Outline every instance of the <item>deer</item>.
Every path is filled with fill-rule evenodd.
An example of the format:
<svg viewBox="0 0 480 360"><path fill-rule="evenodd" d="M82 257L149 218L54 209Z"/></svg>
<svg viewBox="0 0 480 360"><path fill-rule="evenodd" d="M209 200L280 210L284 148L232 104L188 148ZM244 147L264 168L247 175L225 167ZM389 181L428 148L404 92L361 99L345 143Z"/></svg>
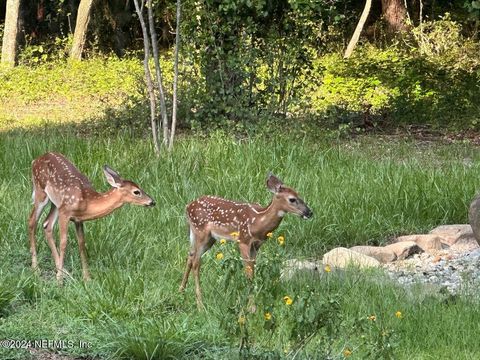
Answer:
<svg viewBox="0 0 480 360"><path fill-rule="evenodd" d="M186 214L190 235L190 249L186 263L186 267L179 290L181 293L185 290L191 270L193 269L195 281L195 292L198 309L204 309L200 284L200 274L201 256L212 247L216 240L222 239L238 242L239 251L243 261L246 275L249 280L253 279L255 262L258 250L267 238L267 234L274 231L280 224L287 213L293 213L307 220L313 216L313 212L299 196L295 190L284 185L280 179L269 172L266 184L267 188L273 193L273 198L268 206L264 208L260 205L255 203L241 203L214 196L203 196L193 201L186 206Z"/></svg>
<svg viewBox="0 0 480 360"><path fill-rule="evenodd" d="M155 205L155 201L148 195L134 182L121 178L118 173L106 165L102 168L107 181L111 187L108 191L101 193L96 191L87 177L83 174L61 153L49 152L32 161L33 207L28 223L32 269L38 271L36 240L37 223L46 205L51 202L50 210L42 225L56 268L56 278L59 284L63 284L64 260L67 242L68 226L71 220L75 225L75 230L79 248L83 277L86 282L90 278L87 262L83 222L97 219L108 215L125 204L128 203L150 207ZM53 234L53 229L58 218L60 239L58 252Z"/></svg>

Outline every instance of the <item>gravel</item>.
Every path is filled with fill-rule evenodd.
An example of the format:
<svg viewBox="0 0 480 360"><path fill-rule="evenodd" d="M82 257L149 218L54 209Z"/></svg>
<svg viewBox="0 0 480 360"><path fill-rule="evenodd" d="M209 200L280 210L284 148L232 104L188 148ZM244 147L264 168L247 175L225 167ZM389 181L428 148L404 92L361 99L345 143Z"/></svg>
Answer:
<svg viewBox="0 0 480 360"><path fill-rule="evenodd" d="M461 293L478 294L480 287L480 249L476 249L465 252L447 251L439 252L436 256L426 253L416 254L404 260L383 265L390 278L404 285L412 285L418 283L432 285L453 295Z"/></svg>

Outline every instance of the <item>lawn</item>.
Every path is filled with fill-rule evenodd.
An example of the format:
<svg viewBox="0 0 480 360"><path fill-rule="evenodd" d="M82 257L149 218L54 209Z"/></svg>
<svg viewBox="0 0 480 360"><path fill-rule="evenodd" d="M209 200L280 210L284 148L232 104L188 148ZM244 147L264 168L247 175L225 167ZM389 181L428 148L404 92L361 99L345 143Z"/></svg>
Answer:
<svg viewBox="0 0 480 360"><path fill-rule="evenodd" d="M236 136L218 130L209 134L180 133L172 153L154 157L148 130L142 121L145 111L138 107L142 92L137 83L142 69L136 62L94 61L81 64L22 68L0 73L0 323L0 339L37 340L36 346L74 358L129 359L225 359L246 358L269 359L470 359L479 357L480 309L477 298L460 295L453 297L420 287L404 288L391 282L381 271L322 271L318 274L301 273L289 279L279 277L287 259L317 259L334 247L385 243L399 235L427 231L440 224L466 223L468 205L479 188L480 158L477 147L466 142L422 141L396 136L363 136L339 140L333 132L313 131L303 135L299 132L257 131L251 136ZM70 275L62 288L56 285L53 261L42 230L37 229L40 275L31 272L26 220L31 210L31 160L48 151L60 151L91 179L98 191L109 189L101 168L105 163L139 185L158 202L154 209L127 205L105 218L86 223L86 241L92 281L83 283L77 242L71 225L65 265ZM269 170L298 192L315 214L308 222L290 214L260 250L253 283L246 281L236 244L217 244L203 256L202 283L205 311L197 311L192 278L184 294L178 293L189 245L184 209L187 203L206 193L266 205L272 197L264 184ZM0 349L0 359L23 359L33 356L25 349ZM277 241L279 236L285 237L284 247ZM257 310L251 313L253 299Z"/></svg>
<svg viewBox="0 0 480 360"><path fill-rule="evenodd" d="M205 139L190 135L179 139L172 154L153 157L150 140L119 135L115 137L80 137L67 127L0 132L0 277L0 337L10 339L41 339L70 340L74 346L56 350L74 356L109 358L225 358L248 357L269 358L371 358L434 359L441 358L472 359L480 353L476 335L480 329L480 313L477 299L462 297L448 298L421 288L405 289L392 284L379 272L324 273L321 277L301 274L290 280L278 280L283 261L292 258L319 258L332 247L384 243L396 235L428 230L438 224L466 222L467 207L476 190L480 166L476 148L467 144L443 144L368 137L337 141L307 138L292 141L286 136L239 139L218 133ZM31 205L30 163L32 159L49 150L62 152L92 180L96 188L104 191L108 188L101 169L107 163L125 178L134 180L158 202L155 208L125 206L108 217L86 224L88 258L93 280L85 285L81 279L81 267L74 232L71 226L65 264L71 276L62 288L56 285L53 262L42 231L38 231L40 276L31 273L26 224ZM236 246L216 244L203 258L202 281L206 311L197 311L192 281L183 296L178 290L188 249L188 240L184 209L188 202L203 194L214 194L228 198L267 204L271 197L265 186L266 173L270 170L299 192L316 215L308 222L290 214L260 251L257 278L251 285L244 278ZM27 351L0 349L0 357L24 359ZM248 312L248 298L254 296L257 309L255 313ZM281 235L286 238L285 246L281 247L275 239ZM285 304L284 295L294 300L291 305ZM215 258L218 252L225 254L222 260Z"/></svg>

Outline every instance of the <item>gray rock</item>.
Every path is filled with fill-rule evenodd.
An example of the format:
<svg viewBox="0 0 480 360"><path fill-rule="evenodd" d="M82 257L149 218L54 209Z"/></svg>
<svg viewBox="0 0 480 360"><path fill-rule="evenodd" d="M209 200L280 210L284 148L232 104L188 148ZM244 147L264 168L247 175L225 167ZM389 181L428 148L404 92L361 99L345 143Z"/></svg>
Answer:
<svg viewBox="0 0 480 360"><path fill-rule="evenodd" d="M477 195L473 200L470 205L469 210L469 223L471 227L475 237L478 243L479 242L480 244L480 195Z"/></svg>
<svg viewBox="0 0 480 360"><path fill-rule="evenodd" d="M282 278L289 279L296 273L300 271L309 273L314 274L319 274L323 268L323 264L319 261L314 261L304 260L292 259L284 262L284 269L282 269L281 276Z"/></svg>

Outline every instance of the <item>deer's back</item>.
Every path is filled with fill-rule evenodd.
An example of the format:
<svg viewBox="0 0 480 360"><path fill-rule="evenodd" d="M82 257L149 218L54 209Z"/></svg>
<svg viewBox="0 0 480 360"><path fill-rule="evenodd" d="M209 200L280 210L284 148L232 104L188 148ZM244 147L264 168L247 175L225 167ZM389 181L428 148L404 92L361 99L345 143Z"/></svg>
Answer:
<svg viewBox="0 0 480 360"><path fill-rule="evenodd" d="M49 152L38 158L32 162L32 173L35 184L44 189L49 185L55 188L68 189L79 189L86 188L91 189L92 185L89 179L84 175L65 157L61 154L57 153Z"/></svg>

